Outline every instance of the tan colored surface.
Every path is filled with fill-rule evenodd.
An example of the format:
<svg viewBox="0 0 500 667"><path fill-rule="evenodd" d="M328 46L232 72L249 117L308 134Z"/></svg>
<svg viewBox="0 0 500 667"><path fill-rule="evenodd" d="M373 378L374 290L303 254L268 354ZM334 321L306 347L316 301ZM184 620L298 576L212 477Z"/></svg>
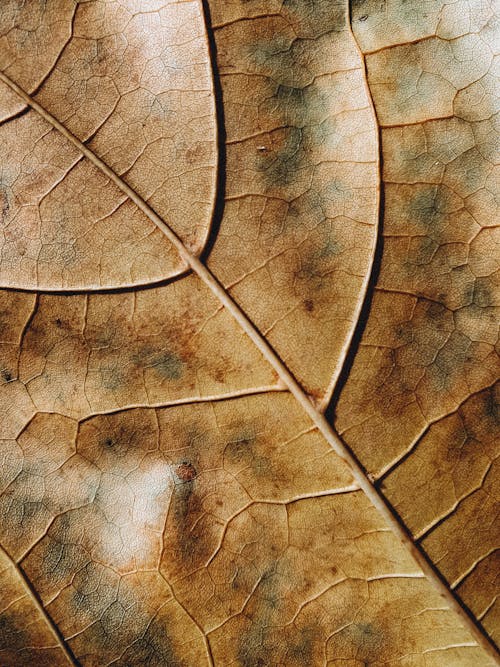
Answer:
<svg viewBox="0 0 500 667"><path fill-rule="evenodd" d="M0 68L10 77L130 184L177 232L194 252L201 252L209 232L214 196L216 158L214 102L209 57L202 14L198 2L150 2L145 13L136 2L84 2L68 10L73 3L50 0L44 10L39 2L8 0L0 15ZM5 230L0 242L1 254L0 279L5 286L54 290L113 288L157 282L176 275L186 267L157 228L83 156L33 111L0 126L0 149L3 157L0 190ZM18 111L19 102L11 103L11 93L3 97L6 117Z"/></svg>
<svg viewBox="0 0 500 667"><path fill-rule="evenodd" d="M369 319L351 372L338 404L336 426L370 473L381 479L383 492L452 587L498 641L499 627L496 607L499 535L497 463L499 435L498 396L494 385L499 376L498 347L498 160L500 144L495 117L494 50L500 34L490 2L416 3L411 11L405 2L389 2L385 12L374 2L358 2L353 12L353 30L367 54L368 81L382 128L383 179L385 207L383 218L383 253Z"/></svg>
<svg viewBox="0 0 500 667"><path fill-rule="evenodd" d="M68 665L68 661L60 646L56 637L47 624L43 614L37 607L32 598L29 590L24 584L15 567L2 550L0 550L0 589L2 593L0 619L0 631L1 635L0 654L1 664L5 667L17 667L21 665L36 664L42 667L59 667Z"/></svg>
<svg viewBox="0 0 500 667"><path fill-rule="evenodd" d="M482 2L373 2L333 3L328 0L211 0L208 9L191 0L112 0L72 3L6 2L0 16L1 196L0 315L0 544L0 663L13 667L28 665L280 667L492 667L493 651L482 633L497 636L495 498L497 335L495 310L495 139L490 48L496 40L491 8ZM332 422L363 465L359 466L323 418L333 392ZM216 140L216 100L224 117L219 147ZM170 226L195 257L186 252L158 219ZM443 577L441 584L421 553L425 553ZM216 199L216 160L222 173ZM213 230L201 264L197 259Z"/></svg>
<svg viewBox="0 0 500 667"><path fill-rule="evenodd" d="M218 240L207 262L267 338L308 392L321 402L338 376L364 293L375 246L377 218L378 153L376 127L363 74L363 63L346 25L344 7L338 6L301 10L301 3L285 3L278 15L242 21L253 11L243 3L213 3L213 17L226 119L227 145L227 187L225 213ZM269 13L276 3L267 3Z"/></svg>

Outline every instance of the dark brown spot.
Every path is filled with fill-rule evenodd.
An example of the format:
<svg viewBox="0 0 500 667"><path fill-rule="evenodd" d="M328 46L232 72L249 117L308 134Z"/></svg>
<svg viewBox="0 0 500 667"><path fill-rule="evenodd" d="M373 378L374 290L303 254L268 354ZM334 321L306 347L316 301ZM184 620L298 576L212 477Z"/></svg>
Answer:
<svg viewBox="0 0 500 667"><path fill-rule="evenodd" d="M359 17L359 21L363 22L367 20L368 19L368 15L364 14L366 15L363 15Z"/></svg>
<svg viewBox="0 0 500 667"><path fill-rule="evenodd" d="M189 462L183 462L177 466L175 470L176 476L183 482L189 482L195 479L197 474L196 470L193 465Z"/></svg>
<svg viewBox="0 0 500 667"><path fill-rule="evenodd" d="M4 368L1 372L1 375L5 382L10 382L12 379L12 374L9 370L5 369Z"/></svg>
<svg viewBox="0 0 500 667"><path fill-rule="evenodd" d="M308 299L307 299L303 301L304 306L307 312L312 312L314 309L314 303L312 300Z"/></svg>
<svg viewBox="0 0 500 667"><path fill-rule="evenodd" d="M10 208L9 200L7 192L4 187L0 185L0 217L2 221L6 218L9 212Z"/></svg>
<svg viewBox="0 0 500 667"><path fill-rule="evenodd" d="M225 378L225 371L219 368L214 370L213 376L216 381L220 383L223 383Z"/></svg>

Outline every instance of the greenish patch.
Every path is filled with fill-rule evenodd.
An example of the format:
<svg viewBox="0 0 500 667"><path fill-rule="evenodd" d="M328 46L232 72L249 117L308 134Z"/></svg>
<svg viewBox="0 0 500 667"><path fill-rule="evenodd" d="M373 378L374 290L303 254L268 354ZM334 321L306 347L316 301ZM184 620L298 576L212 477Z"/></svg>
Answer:
<svg viewBox="0 0 500 667"><path fill-rule="evenodd" d="M247 52L249 58L251 62L260 67L277 69L277 63L282 63L285 58L290 57L291 44L291 40L282 35L276 35L272 40L259 40L248 45Z"/></svg>
<svg viewBox="0 0 500 667"><path fill-rule="evenodd" d="M87 614L93 616L96 610L95 600L89 595L78 590L75 590L72 595L70 603L73 613L81 614L82 613Z"/></svg>
<svg viewBox="0 0 500 667"><path fill-rule="evenodd" d="M94 563L88 563L84 568L76 572L72 580L71 596L69 603L71 613L80 618L84 617L87 620L95 620L103 615L116 598L119 578L110 568Z"/></svg>
<svg viewBox="0 0 500 667"><path fill-rule="evenodd" d="M187 667L187 663L176 655L173 645L166 628L159 618L154 618L147 626L146 632L141 633L140 637L127 649L119 660L113 663L118 667L128 667L132 665L146 665L149 667Z"/></svg>
<svg viewBox="0 0 500 667"><path fill-rule="evenodd" d="M362 659L366 661L376 660L386 644L383 634L377 629L373 623L367 622L363 623L355 623L349 626L349 633L353 647L356 649L356 654Z"/></svg>
<svg viewBox="0 0 500 667"><path fill-rule="evenodd" d="M350 0L350 6L353 11L361 9L365 9L369 7L378 7L381 5L385 5L385 0Z"/></svg>
<svg viewBox="0 0 500 667"><path fill-rule="evenodd" d="M449 323L447 308L441 304L429 301L425 301L425 314L426 318L433 327L439 331L447 331Z"/></svg>
<svg viewBox="0 0 500 667"><path fill-rule="evenodd" d="M196 450L198 446L192 441L185 454L186 458L177 461L174 465L174 484L171 508L172 532L167 531L165 536L167 541L165 548L173 551L173 556L182 562L182 566L190 571L200 566L201 562L207 555L207 536L205 532L205 524L199 520L204 514L202 499L197 491L198 484L197 479L200 466Z"/></svg>
<svg viewBox="0 0 500 667"><path fill-rule="evenodd" d="M319 118L317 124L311 125L310 130L310 138L312 144L320 146L324 145L331 146L338 144L340 140L340 136L336 130L336 123L333 115L323 119L323 114L318 113ZM323 101L326 108L326 100ZM317 95L319 99L321 96Z"/></svg>
<svg viewBox="0 0 500 667"><path fill-rule="evenodd" d="M322 240L321 245L303 256L301 267L295 276L299 279L305 280L309 282L317 282L319 288L325 275L332 267L332 259L343 251L343 246L340 244L330 234Z"/></svg>
<svg viewBox="0 0 500 667"><path fill-rule="evenodd" d="M112 365L104 365L99 368L100 382L102 388L113 391L124 385L125 380L121 366L117 364Z"/></svg>
<svg viewBox="0 0 500 667"><path fill-rule="evenodd" d="M329 235L324 241L323 245L312 255L317 261L321 261L332 257L337 255L343 251L343 246L336 241Z"/></svg>
<svg viewBox="0 0 500 667"><path fill-rule="evenodd" d="M459 175L461 188L465 188L468 195L476 192L484 187L485 181L491 167L477 148L473 147L457 157L452 165L456 165L457 175Z"/></svg>
<svg viewBox="0 0 500 667"><path fill-rule="evenodd" d="M458 332L454 332L449 339L444 347L438 353L435 360L429 369L434 389L438 391L443 391L448 390L452 387L454 378L468 362L472 361L471 352L471 340L464 335Z"/></svg>
<svg viewBox="0 0 500 667"><path fill-rule="evenodd" d="M224 457L231 463L241 463L248 464L254 456L253 447L256 441L256 434L254 430L249 427L244 426L238 433L235 439L230 441L226 446L224 452Z"/></svg>
<svg viewBox="0 0 500 667"><path fill-rule="evenodd" d="M20 626L16 619L15 619L6 611L0 615L0 649L19 650L29 646L31 642L31 638L24 628Z"/></svg>
<svg viewBox="0 0 500 667"><path fill-rule="evenodd" d="M280 601L279 593L283 585L278 568L278 564L276 561L263 572L248 609L252 619L248 631L241 635L238 650L238 664L244 667L264 667L269 664L269 656L264 646L265 642L272 633L272 621Z"/></svg>
<svg viewBox="0 0 500 667"><path fill-rule="evenodd" d="M118 424L115 428L108 431L105 436L100 439L98 443L100 448L105 449L111 456L118 458L124 458L128 456L132 450L139 448L141 444L135 433L129 430L124 426Z"/></svg>
<svg viewBox="0 0 500 667"><path fill-rule="evenodd" d="M225 448L224 455L229 464L236 464L242 468L250 468L255 476L264 477L276 476L276 471L273 471L272 463L270 458L257 452L257 435L250 429L244 430L238 434L238 439L228 443Z"/></svg>
<svg viewBox="0 0 500 667"><path fill-rule="evenodd" d="M304 152L302 143L303 139L303 134L302 130L296 127L288 127L283 130L279 131L281 135L284 135L280 142L281 146L275 151L257 156L257 169L264 174L268 184L281 187L291 185L297 178L297 173L299 169L303 168Z"/></svg>
<svg viewBox="0 0 500 667"><path fill-rule="evenodd" d="M426 229L427 233L434 238L438 238L441 234L450 210L450 202L443 188L436 186L429 186L429 187L418 191L416 195L409 202L408 212L409 222L414 221L421 226Z"/></svg>
<svg viewBox="0 0 500 667"><path fill-rule="evenodd" d="M168 94L163 94L161 95L156 95L152 96L151 106L149 116L156 121L164 121L168 119L173 120L176 114L171 108L171 101Z"/></svg>
<svg viewBox="0 0 500 667"><path fill-rule="evenodd" d="M327 183L323 191L323 194L325 201L336 203L340 204L352 199L355 195L352 189L344 181L337 179L333 179Z"/></svg>
<svg viewBox="0 0 500 667"><path fill-rule="evenodd" d="M185 568L194 569L199 566L206 549L206 545L203 534L196 525L196 520L203 512L202 504L195 491L196 479L189 481L185 481L175 485L173 495L173 516L176 538L174 555L181 559Z"/></svg>
<svg viewBox="0 0 500 667"><path fill-rule="evenodd" d="M475 280L472 299L473 303L480 308L490 308L495 306L495 302L496 300L495 295L490 286L490 279L487 277L480 277Z"/></svg>
<svg viewBox="0 0 500 667"><path fill-rule="evenodd" d="M146 453L157 449L157 431L153 410L137 408L106 416L91 418L83 422L77 443L78 453L102 468L102 457L107 465L121 467L120 459L126 461L135 460ZM91 486L88 493L92 492Z"/></svg>
<svg viewBox="0 0 500 667"><path fill-rule="evenodd" d="M313 651L315 640L315 634L312 628L306 628L301 630L298 638L292 641L287 652L287 664L300 665L313 665Z"/></svg>
<svg viewBox="0 0 500 667"><path fill-rule="evenodd" d="M278 115L282 125L286 125L302 129L310 128L307 137L308 141L324 139L327 135L333 131L333 119L328 116L328 101L327 96L323 91L319 91L314 85L294 86L284 84L279 74L275 75L272 81L277 83L275 91L267 103L262 104L263 112Z"/></svg>
<svg viewBox="0 0 500 667"><path fill-rule="evenodd" d="M42 579L41 583L50 582L51 586L63 588L74 573L82 567L88 560L89 556L81 546L69 543L67 543L65 535L69 528L70 521L67 513L61 516L65 518L65 523L59 522L57 518L53 525L54 529L55 539L50 538L43 541L43 558L40 558ZM62 530L58 530L60 526L64 526Z"/></svg>
<svg viewBox="0 0 500 667"><path fill-rule="evenodd" d="M289 11L293 18L297 19L302 30L312 34L316 37L329 32L338 32L344 29L346 24L346 4L337 0L283 0L283 8Z"/></svg>
<svg viewBox="0 0 500 667"><path fill-rule="evenodd" d="M264 174L268 185L285 187L297 181L297 172L301 169L312 167L309 155L315 144L312 128L316 129L325 119L328 107L323 93L319 93L314 85L310 85L314 75L309 69L311 56L311 43L307 40L296 39L292 43L279 34L270 40L262 40L249 46L248 57L258 73L269 78L275 92L261 106L262 113L272 117L278 130L274 131L272 137L276 144L276 149L257 156L257 169Z"/></svg>
<svg viewBox="0 0 500 667"><path fill-rule="evenodd" d="M450 287L447 291L446 296L452 297L454 289L460 295L459 302L461 306L468 306L473 303L475 288L475 281L467 266L459 266L454 268L450 272Z"/></svg>
<svg viewBox="0 0 500 667"><path fill-rule="evenodd" d="M123 604L120 600L115 600L112 604L107 607L101 617L101 623L109 635L112 635L118 631L123 624L126 618L126 610Z"/></svg>
<svg viewBox="0 0 500 667"><path fill-rule="evenodd" d="M407 258L409 259L405 262L405 266L411 271L416 267L428 266L432 261L439 247L438 243L428 236L418 237L414 246L414 253Z"/></svg>
<svg viewBox="0 0 500 667"><path fill-rule="evenodd" d="M277 110L283 118L286 124L293 125L298 128L302 128L306 125L307 119L307 96L304 88L290 86L279 84L274 94L271 99L272 108Z"/></svg>
<svg viewBox="0 0 500 667"><path fill-rule="evenodd" d="M184 363L180 357L174 353L170 352L163 352L155 357L152 363L152 366L159 374L168 379L175 380L180 379L183 373L184 367Z"/></svg>
<svg viewBox="0 0 500 667"><path fill-rule="evenodd" d="M178 380L182 377L185 367L185 363L179 355L172 351L166 350L155 350L147 345L137 354L132 357L135 364L144 368L152 368L161 376L169 380Z"/></svg>
<svg viewBox="0 0 500 667"><path fill-rule="evenodd" d="M293 230L297 229L303 225L304 218L307 219L310 227L315 227L319 224L323 223L325 219L324 203L324 199L321 193L314 189L310 189L301 196L291 202L286 220L287 227Z"/></svg>

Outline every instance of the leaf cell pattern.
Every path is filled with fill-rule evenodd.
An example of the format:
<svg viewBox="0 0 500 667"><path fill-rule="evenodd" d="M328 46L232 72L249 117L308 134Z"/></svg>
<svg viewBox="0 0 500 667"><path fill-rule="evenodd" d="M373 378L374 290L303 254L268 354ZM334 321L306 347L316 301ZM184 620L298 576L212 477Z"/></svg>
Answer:
<svg viewBox="0 0 500 667"><path fill-rule="evenodd" d="M1 665L170 666L487 667L497 663L498 619L498 420L497 157L495 50L500 32L494 4L488 0L351 0L177 0L4 0L0 14L0 591L0 661Z"/></svg>

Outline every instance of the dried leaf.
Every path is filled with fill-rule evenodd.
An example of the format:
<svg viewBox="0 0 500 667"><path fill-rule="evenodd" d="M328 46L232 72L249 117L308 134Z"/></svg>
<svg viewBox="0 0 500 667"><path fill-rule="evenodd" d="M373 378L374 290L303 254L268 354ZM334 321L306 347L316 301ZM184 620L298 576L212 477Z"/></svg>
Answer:
<svg viewBox="0 0 500 667"><path fill-rule="evenodd" d="M0 661L2 665L167 665L477 667L495 664L498 627L495 448L499 433L494 384L498 376L495 274L495 151L493 50L500 34L491 3L473 0L421 2L356 0L350 4L312 0L147 0L5 0L0 17L0 144L2 148L0 292L0 522L1 564Z"/></svg>

